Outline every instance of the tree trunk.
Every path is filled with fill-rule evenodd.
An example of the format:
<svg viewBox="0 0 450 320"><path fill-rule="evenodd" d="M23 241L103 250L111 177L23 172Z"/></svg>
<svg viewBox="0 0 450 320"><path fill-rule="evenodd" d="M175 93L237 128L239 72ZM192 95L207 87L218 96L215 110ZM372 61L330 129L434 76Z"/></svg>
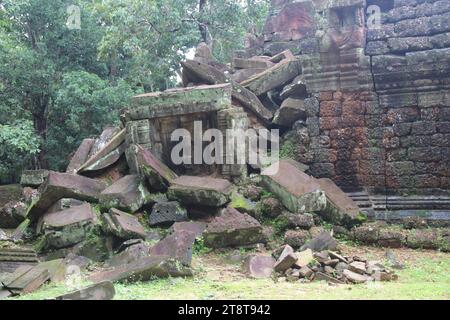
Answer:
<svg viewBox="0 0 450 320"><path fill-rule="evenodd" d="M49 101L49 96L36 96L38 95L32 97L33 111L33 117L34 125L35 129L41 138L43 144L46 140L47 136L47 113ZM48 169L48 162L46 159L46 151L44 147L45 146L41 146L41 151L38 158L38 164L39 168Z"/></svg>
<svg viewBox="0 0 450 320"><path fill-rule="evenodd" d="M208 27L207 23L203 22L199 22L199 29L202 37L202 41L204 42L212 49L213 40ZM201 15L205 12L205 8L208 0L199 0L199 11Z"/></svg>

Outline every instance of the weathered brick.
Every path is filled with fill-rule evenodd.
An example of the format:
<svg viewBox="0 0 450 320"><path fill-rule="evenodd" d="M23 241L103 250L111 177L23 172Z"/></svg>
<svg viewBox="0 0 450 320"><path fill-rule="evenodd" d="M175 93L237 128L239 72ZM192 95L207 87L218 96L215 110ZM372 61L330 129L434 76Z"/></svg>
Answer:
<svg viewBox="0 0 450 320"><path fill-rule="evenodd" d="M441 156L442 156L441 152L445 150L438 147L411 147L413 148L409 148L409 156L410 160L415 161L437 161L441 160Z"/></svg>
<svg viewBox="0 0 450 320"><path fill-rule="evenodd" d="M441 123L437 123L437 129L439 133L450 133L450 122L439 122Z"/></svg>
<svg viewBox="0 0 450 320"><path fill-rule="evenodd" d="M427 174L423 175L417 175L416 178L416 187L419 188L439 188L441 183L440 178L434 176L432 175Z"/></svg>
<svg viewBox="0 0 450 320"><path fill-rule="evenodd" d="M310 166L310 170L313 176L317 178L330 177L334 177L336 173L334 165L331 163L314 163Z"/></svg>
<svg viewBox="0 0 450 320"><path fill-rule="evenodd" d="M320 92L319 96L319 100L322 101L328 101L333 99L333 92L331 91L323 91L325 92Z"/></svg>
<svg viewBox="0 0 450 320"><path fill-rule="evenodd" d="M399 176L406 175L414 175L415 173L415 169L414 162L408 161L400 161L398 162L391 162L386 164L386 174L395 176L395 175Z"/></svg>
<svg viewBox="0 0 450 320"><path fill-rule="evenodd" d="M328 130L337 129L342 127L342 121L340 117L321 117L320 120L320 128L323 130Z"/></svg>
<svg viewBox="0 0 450 320"><path fill-rule="evenodd" d="M342 103L342 112L343 116L360 115L361 115L365 114L366 110L365 109L365 104L359 101L346 101Z"/></svg>
<svg viewBox="0 0 450 320"><path fill-rule="evenodd" d="M436 132L436 126L434 122L426 121L419 121L421 122L416 122L411 124L411 134L416 135L428 135L432 134Z"/></svg>
<svg viewBox="0 0 450 320"><path fill-rule="evenodd" d="M323 117L339 117L342 113L342 106L339 102L333 101L324 101L320 103L320 116Z"/></svg>
<svg viewBox="0 0 450 320"><path fill-rule="evenodd" d="M385 173L384 170L384 161L378 160L379 161L369 160L362 160L360 161L359 162L359 173L365 175L381 175Z"/></svg>

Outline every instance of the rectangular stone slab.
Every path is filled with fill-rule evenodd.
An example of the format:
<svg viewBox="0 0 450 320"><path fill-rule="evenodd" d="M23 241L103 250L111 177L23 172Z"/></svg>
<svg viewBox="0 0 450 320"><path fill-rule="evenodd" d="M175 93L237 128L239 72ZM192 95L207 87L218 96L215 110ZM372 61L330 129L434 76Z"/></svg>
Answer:
<svg viewBox="0 0 450 320"><path fill-rule="evenodd" d="M120 149L120 145L121 146L125 140L126 136L126 129L122 129L102 148L88 159L85 163L80 166L82 167L77 168L76 172L93 171L103 169L105 165L102 165L102 160L107 157L117 149L120 157L120 154L124 152L125 148Z"/></svg>
<svg viewBox="0 0 450 320"><path fill-rule="evenodd" d="M181 277L192 276L192 270L189 268L184 266L172 258L165 256L150 256L152 257L147 257L136 260L128 264L95 273L89 279L95 283L106 281L116 282L125 280L132 281L148 281L156 277L160 278L173 277Z"/></svg>
<svg viewBox="0 0 450 320"><path fill-rule="evenodd" d="M262 175L262 179L265 186L280 199L280 200L291 212L298 213L322 211L326 207L327 201L325 194L317 180L301 171L301 164L291 160L282 160L263 171ZM278 165L278 170L275 169ZM276 174L271 175L272 172Z"/></svg>
<svg viewBox="0 0 450 320"><path fill-rule="evenodd" d="M229 83L232 85L232 98L238 101L245 109L249 110L265 122L269 122L273 117L273 113L263 105L255 94L238 83L228 78L220 71L213 67L198 61L188 60L182 63L183 67L183 72L188 79L190 74L191 77L197 78L210 84Z"/></svg>
<svg viewBox="0 0 450 320"><path fill-rule="evenodd" d="M106 183L96 180L77 175L65 173L59 173L50 171L46 181L39 189L40 194L38 199L30 206L27 217L34 222L49 209L54 203L63 198L70 198L97 203L101 192L107 187Z"/></svg>
<svg viewBox="0 0 450 320"><path fill-rule="evenodd" d="M100 203L105 207L111 208L116 207L122 210L134 213L140 209L146 202L147 197L149 194L138 175L127 175L114 183L103 191L100 196Z"/></svg>
<svg viewBox="0 0 450 320"><path fill-rule="evenodd" d="M127 151L127 160L131 168L142 177L146 179L151 187L156 191L162 191L167 189L170 185L172 181L178 177L175 173L155 156L154 156L152 152L138 145L131 145Z"/></svg>
<svg viewBox="0 0 450 320"><path fill-rule="evenodd" d="M66 170L67 173L75 173L77 169L83 165L88 159L91 150L95 142L95 139L84 139L79 147L75 153L72 157L70 162Z"/></svg>
<svg viewBox="0 0 450 320"><path fill-rule="evenodd" d="M185 176L181 176L174 180L172 185L168 191L168 198L171 200L177 200L184 204L193 205L199 205L219 207L225 204L229 201L232 186L230 182L224 179L219 179L208 177Z"/></svg>
<svg viewBox="0 0 450 320"><path fill-rule="evenodd" d="M22 172L20 184L25 187L27 186L30 187L38 187L45 182L46 177L47 178L48 174L48 170L26 170Z"/></svg>
<svg viewBox="0 0 450 320"><path fill-rule="evenodd" d="M151 119L203 112L214 112L223 109L229 108L231 104L231 86L228 84L219 84L217 85L205 85L194 87L173 89L162 92L150 93L136 96L133 100L132 105L125 113L124 115L127 120L134 120Z"/></svg>
<svg viewBox="0 0 450 320"><path fill-rule="evenodd" d="M136 239L140 238L145 239L146 235L145 229L143 227L136 217L126 213L112 207L109 212L104 214L104 216L108 216L108 219L104 220L109 224L112 224L109 229L118 237L124 239Z"/></svg>
<svg viewBox="0 0 450 320"><path fill-rule="evenodd" d="M241 85L253 92L255 95L259 96L271 90L281 86L287 83L291 80L298 76L301 72L300 62L296 59L291 58L283 60L274 66L259 74L254 76L247 80L242 82Z"/></svg>
<svg viewBox="0 0 450 320"><path fill-rule="evenodd" d="M16 294L26 294L31 293L35 291L41 287L46 281L50 279L50 272L46 269L33 268L19 276L6 285L6 288Z"/></svg>
<svg viewBox="0 0 450 320"><path fill-rule="evenodd" d="M214 217L211 222L209 222L203 234L205 243L208 247L217 248L230 247L248 245L259 243L264 241L264 237L262 233L262 226L257 220L247 214L244 214L231 207L226 207L220 215Z"/></svg>
<svg viewBox="0 0 450 320"><path fill-rule="evenodd" d="M322 214L328 221L337 223L346 222L350 223L355 220L357 220L361 213L359 208L357 204L330 179L323 178L317 180L321 188L325 192L327 199L327 206L325 210Z"/></svg>
<svg viewBox="0 0 450 320"><path fill-rule="evenodd" d="M43 229L57 229L82 222L87 221L95 222L97 218L92 206L88 203L82 205L73 207L62 211L51 213L45 214L42 219Z"/></svg>

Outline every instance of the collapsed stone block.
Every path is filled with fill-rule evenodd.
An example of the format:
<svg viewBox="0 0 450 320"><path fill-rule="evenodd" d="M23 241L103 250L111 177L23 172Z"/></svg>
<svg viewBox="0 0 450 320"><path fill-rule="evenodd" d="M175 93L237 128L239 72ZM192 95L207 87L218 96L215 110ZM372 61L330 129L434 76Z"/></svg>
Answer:
<svg viewBox="0 0 450 320"><path fill-rule="evenodd" d="M124 129L120 130L116 128L111 128L111 130L105 130L100 137L92 147L88 160L75 170L79 173L96 172L105 169L118 161L125 151L126 145L124 144L126 136L126 130Z"/></svg>
<svg viewBox="0 0 450 320"><path fill-rule="evenodd" d="M361 212L357 204L330 179L323 178L317 180L321 188L325 192L327 199L327 207L321 212L321 216L326 220L332 223L348 225L351 226L355 224L363 222L365 220L365 216Z"/></svg>
<svg viewBox="0 0 450 320"><path fill-rule="evenodd" d="M72 157L66 171L68 173L74 174L78 168L79 168L88 160L90 152L95 143L95 139L84 139L73 156Z"/></svg>
<svg viewBox="0 0 450 320"><path fill-rule="evenodd" d="M232 87L232 98L241 103L244 108L249 110L262 119L267 122L273 118L273 113L264 106L255 94L238 83L227 78L223 73L211 66L195 61L187 61L182 63L183 67L183 72L187 78L200 79L210 84L227 83L231 83Z"/></svg>
<svg viewBox="0 0 450 320"><path fill-rule="evenodd" d="M272 122L274 124L287 127L291 127L295 122L301 119L306 119L307 114L304 105L303 100L291 98L286 98L288 99L284 100L281 106L277 111Z"/></svg>
<svg viewBox="0 0 450 320"><path fill-rule="evenodd" d="M300 269L308 266L314 259L313 255L313 251L311 249L307 249L299 252L296 252L297 260L295 263L295 266Z"/></svg>
<svg viewBox="0 0 450 320"><path fill-rule="evenodd" d="M262 230L262 227L258 221L247 214L243 214L231 207L226 207L220 215L213 218L211 222L209 222L203 235L206 247L217 248L241 246L260 243L265 241Z"/></svg>
<svg viewBox="0 0 450 320"><path fill-rule="evenodd" d="M11 229L17 228L25 219L26 215L27 208L24 202L17 201L11 201L3 206L0 210L0 228Z"/></svg>
<svg viewBox="0 0 450 320"><path fill-rule="evenodd" d="M161 202L157 203L153 206L152 211L149 218L149 224L152 226L161 225L165 225L188 220L187 211L186 209L182 207L179 203L175 201L169 202Z"/></svg>
<svg viewBox="0 0 450 320"><path fill-rule="evenodd" d="M173 224L169 230L170 234L175 233L180 231L184 231L189 232L194 234L195 238L197 238L201 236L205 230L206 228L206 223L204 222L195 221L191 221L187 222L177 222Z"/></svg>
<svg viewBox="0 0 450 320"><path fill-rule="evenodd" d="M277 272L284 272L290 268L295 264L298 259L292 247L288 245L285 245L281 254L277 260L276 264L274 266L274 270Z"/></svg>
<svg viewBox="0 0 450 320"><path fill-rule="evenodd" d="M237 69L256 69L258 68L263 69L267 69L274 66L276 64L271 61L270 62L270 57L253 57L248 59L240 58L234 58L233 61L233 67Z"/></svg>
<svg viewBox="0 0 450 320"><path fill-rule="evenodd" d="M336 250L338 246L338 243L329 232L325 231L318 235L301 247L301 251L308 249L310 249L314 252L319 252L325 250Z"/></svg>
<svg viewBox="0 0 450 320"><path fill-rule="evenodd" d="M192 276L192 270L188 267L184 266L174 259L166 256L150 256L152 257L147 257L136 260L128 264L116 267L109 270L100 271L91 275L89 279L95 283L106 281L116 282L125 281L149 281L155 278L177 277L185 277Z"/></svg>
<svg viewBox="0 0 450 320"><path fill-rule="evenodd" d="M57 249L69 247L81 242L87 238L87 236L98 222L97 214L90 204L87 203L83 205L70 208L63 211L45 214L39 222L37 229L41 230L44 234L42 241L38 246L40 250Z"/></svg>
<svg viewBox="0 0 450 320"><path fill-rule="evenodd" d="M137 217L131 215L114 208L111 208L108 213L104 213L102 216L106 230L114 235L119 238L127 240L131 239L146 238L146 233L144 228L139 221Z"/></svg>
<svg viewBox="0 0 450 320"><path fill-rule="evenodd" d="M115 255L106 261L105 265L108 267L115 267L128 264L133 262L142 258L148 257L149 255L150 246L146 243L141 241L127 247L119 253Z"/></svg>
<svg viewBox="0 0 450 320"><path fill-rule="evenodd" d="M122 178L101 192L100 199L101 205L108 208L113 208L113 207L133 213L139 210L146 203L149 193L138 175L129 175Z"/></svg>
<svg viewBox="0 0 450 320"><path fill-rule="evenodd" d="M228 84L219 84L217 85L206 85L190 88L180 88L168 90L163 92L151 93L136 96L133 100L132 106L126 110L124 116L128 121L133 120L138 120L158 118L174 116L179 116L192 113L207 112L215 112L230 107L231 95L231 86Z"/></svg>
<svg viewBox="0 0 450 320"><path fill-rule="evenodd" d="M285 234L285 242L292 247L297 249L301 247L310 239L310 235L308 231L304 230L288 230Z"/></svg>
<svg viewBox="0 0 450 320"><path fill-rule="evenodd" d="M286 85L283 89L280 94L280 99L285 100L289 98L302 99L306 98L308 93L307 90L304 78L300 75L293 80L291 84Z"/></svg>
<svg viewBox="0 0 450 320"><path fill-rule="evenodd" d="M14 201L20 201L22 194L23 190L21 186L19 185L2 185L4 186L0 186L0 208L2 207L9 202Z"/></svg>
<svg viewBox="0 0 450 320"><path fill-rule="evenodd" d="M175 173L162 162L152 154L152 152L139 145L131 145L126 152L128 164L134 173L138 173L141 177L146 179L152 189L156 191L164 191L169 187L172 181L178 177Z"/></svg>
<svg viewBox="0 0 450 320"><path fill-rule="evenodd" d="M168 198L171 200L175 200L187 205L199 205L217 207L223 206L230 201L231 189L232 186L230 182L226 180L207 177L181 176L173 181L172 185L168 191Z"/></svg>
<svg viewBox="0 0 450 320"><path fill-rule="evenodd" d="M39 196L33 203L28 210L27 217L33 221L35 221L47 211L54 203L63 198L70 198L97 203L101 192L106 188L106 184L103 182L88 178L76 175L64 173L50 172L49 173L47 180L39 189Z"/></svg>
<svg viewBox="0 0 450 320"><path fill-rule="evenodd" d="M282 86L286 84L292 80L300 74L301 74L301 67L299 61L294 58L285 59L280 62L274 66L259 74L241 83L243 86L251 91L256 95L259 96L269 91Z"/></svg>
<svg viewBox="0 0 450 320"><path fill-rule="evenodd" d="M283 160L271 166L262 172L262 180L267 189L276 195L287 209L295 213L316 212L325 209L327 202L326 196L316 179L309 176L300 170L297 163L291 160Z"/></svg>
<svg viewBox="0 0 450 320"><path fill-rule="evenodd" d="M2 286L2 289L6 290L13 294L17 295L22 294L28 294L33 292L40 288L42 285L50 279L50 274L47 269L33 268L28 268L24 269L20 267L12 276L12 281L8 282L7 284Z"/></svg>
<svg viewBox="0 0 450 320"><path fill-rule="evenodd" d="M175 231L162 240L152 247L150 248L149 253L150 255L163 256L168 256L173 258L185 265L190 267L192 260L192 251L195 240L197 235L195 233L188 231L183 230L179 231Z"/></svg>
<svg viewBox="0 0 450 320"><path fill-rule="evenodd" d="M47 170L25 170L22 172L20 184L25 187L38 187L45 182L46 177L47 178L49 171Z"/></svg>

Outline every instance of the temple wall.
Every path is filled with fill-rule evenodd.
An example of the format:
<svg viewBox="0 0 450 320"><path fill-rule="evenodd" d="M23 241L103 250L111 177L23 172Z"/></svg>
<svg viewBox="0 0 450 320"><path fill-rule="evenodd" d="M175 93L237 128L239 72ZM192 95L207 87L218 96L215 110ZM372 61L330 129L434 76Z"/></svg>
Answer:
<svg viewBox="0 0 450 320"><path fill-rule="evenodd" d="M415 193L423 194L449 191L450 187L450 95L449 85L450 65L450 2L427 0L328 0L298 1L274 0L263 37L252 39L250 53L272 55L286 49L292 50L301 61L303 74L310 96L305 101L308 111L307 127L310 137L309 149L311 173L319 177L329 177L343 187L366 187L374 192L385 192L402 194ZM371 16L367 14L368 5L377 5L381 10L381 24L379 28L368 27Z"/></svg>

